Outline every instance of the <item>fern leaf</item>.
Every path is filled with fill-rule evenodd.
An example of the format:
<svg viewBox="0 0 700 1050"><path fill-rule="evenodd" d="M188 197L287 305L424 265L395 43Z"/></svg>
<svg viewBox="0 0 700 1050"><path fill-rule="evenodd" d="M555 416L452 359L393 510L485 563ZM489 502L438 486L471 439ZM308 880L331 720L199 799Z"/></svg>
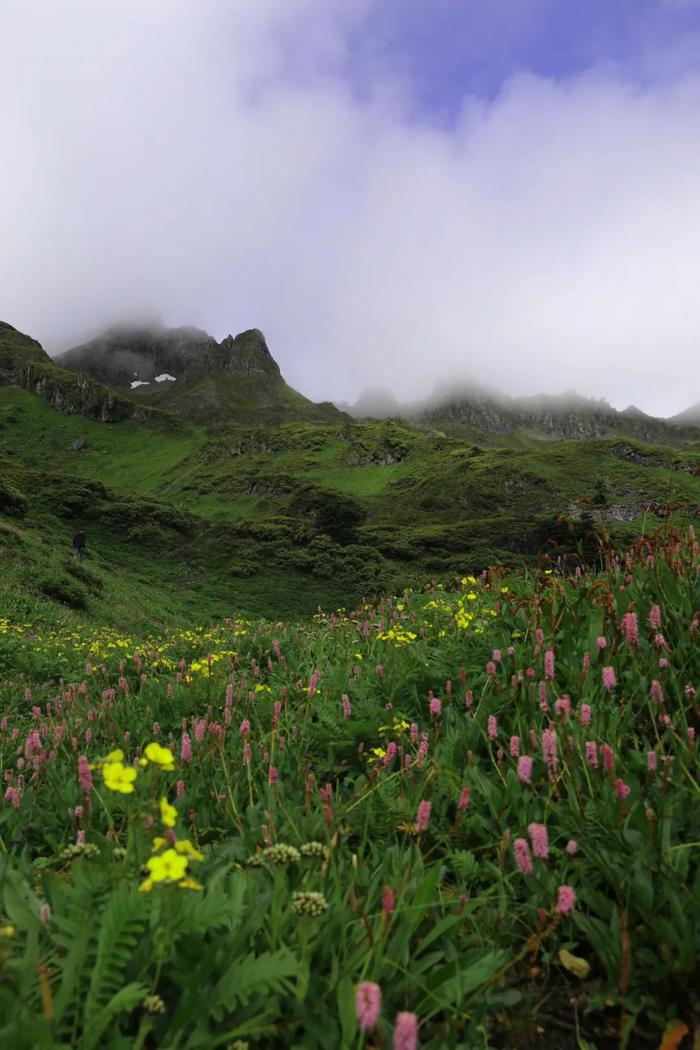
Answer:
<svg viewBox="0 0 700 1050"><path fill-rule="evenodd" d="M115 995L124 979L124 975L143 926L143 899L135 888L123 883L115 891L110 898L103 914L97 947L97 953L86 1000L84 1013L86 1030L90 1030L100 1009L108 998Z"/></svg>

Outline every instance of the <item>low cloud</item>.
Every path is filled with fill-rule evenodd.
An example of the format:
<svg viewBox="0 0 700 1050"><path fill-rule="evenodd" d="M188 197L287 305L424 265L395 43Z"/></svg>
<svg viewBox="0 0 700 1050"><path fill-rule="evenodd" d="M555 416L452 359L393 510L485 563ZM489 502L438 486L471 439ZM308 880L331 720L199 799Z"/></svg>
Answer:
<svg viewBox="0 0 700 1050"><path fill-rule="evenodd" d="M262 328L287 380L313 398L353 399L364 386L388 386L401 398L421 397L446 374L465 374L513 393L570 389L666 415L699 400L700 259L700 77L688 73L641 87L604 66L562 82L516 75L488 102L466 97L456 122L435 128L416 108L409 85L384 70L361 95L344 75L347 35L361 15L371 27L370 0L349 11L340 0L258 0L253 4L193 0L47 3L7 0L0 11L0 123L4 152L0 175L0 316L57 351L114 319L158 313L166 322L199 325L218 337L253 326Z"/></svg>

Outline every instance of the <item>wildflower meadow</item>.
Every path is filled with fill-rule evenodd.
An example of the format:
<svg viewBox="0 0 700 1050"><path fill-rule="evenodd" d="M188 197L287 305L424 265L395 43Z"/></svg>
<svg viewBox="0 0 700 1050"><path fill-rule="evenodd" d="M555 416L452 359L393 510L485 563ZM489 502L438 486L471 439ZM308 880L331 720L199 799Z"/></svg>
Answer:
<svg viewBox="0 0 700 1050"><path fill-rule="evenodd" d="M619 554L603 553L594 569L542 565L516 574L494 570L296 623L240 619L134 637L72 618L59 625L0 620L0 765L0 1046L14 1050L192 1048L530 1048L691 1047L700 1004L700 771L697 758L700 675L700 548L693 534L668 530Z"/></svg>

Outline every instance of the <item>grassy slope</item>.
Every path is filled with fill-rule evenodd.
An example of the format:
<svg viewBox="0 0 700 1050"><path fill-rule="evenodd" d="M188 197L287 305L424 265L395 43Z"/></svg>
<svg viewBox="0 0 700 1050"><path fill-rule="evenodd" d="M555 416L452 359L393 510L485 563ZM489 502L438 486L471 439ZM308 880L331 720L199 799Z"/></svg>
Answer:
<svg viewBox="0 0 700 1050"><path fill-rule="evenodd" d="M622 439L484 448L438 432L394 422L316 425L300 421L254 430L234 426L213 437L197 427L158 430L129 423L106 425L57 412L35 396L12 388L0 390L0 473L25 493L29 503L24 520L10 519L19 531L0 534L6 555L2 601L36 585L47 575L65 575L72 533L80 523L88 530L93 566L104 583L101 592L84 585L88 614L106 622L139 622L139 616L185 620L194 607L199 619L240 609L272 615L299 614L352 602L375 590L400 585L416 574L474 571L495 560L530 556L547 541L558 515L590 511L597 482L602 481L607 518L630 514L637 520L616 529L629 535L645 525L643 510L653 502L700 506L700 449L671 450ZM339 538L308 504L304 487L310 485L341 522L350 511L365 519L351 535ZM572 544L564 529L560 542Z"/></svg>

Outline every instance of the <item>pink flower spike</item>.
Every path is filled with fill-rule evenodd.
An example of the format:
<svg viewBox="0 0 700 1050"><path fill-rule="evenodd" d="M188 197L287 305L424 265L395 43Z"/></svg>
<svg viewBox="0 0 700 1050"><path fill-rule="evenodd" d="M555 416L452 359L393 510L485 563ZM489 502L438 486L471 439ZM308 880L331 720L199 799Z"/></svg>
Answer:
<svg viewBox="0 0 700 1050"><path fill-rule="evenodd" d="M607 665L602 668L602 684L607 691L611 691L616 685L616 677L614 667Z"/></svg>
<svg viewBox="0 0 700 1050"><path fill-rule="evenodd" d="M655 631L659 631L661 624L661 613L660 608L656 603L651 607L648 619L649 626Z"/></svg>
<svg viewBox="0 0 700 1050"><path fill-rule="evenodd" d="M492 741L496 739L498 730L497 729L497 718L493 715L489 715L487 722L487 730L489 738Z"/></svg>
<svg viewBox="0 0 700 1050"><path fill-rule="evenodd" d="M377 983L366 981L360 983L356 990L355 1003L356 1013L359 1025L361 1031L370 1031L375 1027L381 1010L381 989Z"/></svg>
<svg viewBox="0 0 700 1050"><path fill-rule="evenodd" d="M590 724L592 711L590 705L584 703L581 705L580 720L582 726L586 727Z"/></svg>
<svg viewBox="0 0 700 1050"><path fill-rule="evenodd" d="M432 807L430 801L422 801L419 803L415 825L416 832L421 833L427 830L430 818Z"/></svg>
<svg viewBox="0 0 700 1050"><path fill-rule="evenodd" d="M626 799L629 795L631 790L622 778L616 778L614 788L615 786L615 792L618 798L622 800Z"/></svg>
<svg viewBox="0 0 700 1050"><path fill-rule="evenodd" d="M639 645L639 639L638 620L635 612L629 611L623 617L621 623L621 628L627 644L634 645Z"/></svg>
<svg viewBox="0 0 700 1050"><path fill-rule="evenodd" d="M546 826L542 824L532 823L528 826L528 832L531 841L533 853L535 857L545 860L548 858L548 835Z"/></svg>
<svg viewBox="0 0 700 1050"><path fill-rule="evenodd" d="M510 753L512 757L517 758L520 753L520 737L515 735L510 737Z"/></svg>
<svg viewBox="0 0 700 1050"><path fill-rule="evenodd" d="M531 778L533 765L533 761L532 757L525 755L519 757L517 767L517 776L521 783L527 784L531 784Z"/></svg>
<svg viewBox="0 0 700 1050"><path fill-rule="evenodd" d="M565 885L561 885L558 889L558 898L556 907L556 911L560 914L565 916L571 914L576 902L576 894L572 887Z"/></svg>
<svg viewBox="0 0 700 1050"><path fill-rule="evenodd" d="M578 850L578 843L572 839L567 842L565 849L567 854L571 856L575 855Z"/></svg>
<svg viewBox="0 0 700 1050"><path fill-rule="evenodd" d="M417 1050L418 1044L418 1023L416 1015L410 1012L402 1012L397 1015L394 1029L393 1038L393 1050Z"/></svg>
<svg viewBox="0 0 700 1050"><path fill-rule="evenodd" d="M470 801L470 791L469 787L464 787L461 792L459 800L458 805L459 810L463 812L467 809Z"/></svg>
<svg viewBox="0 0 700 1050"><path fill-rule="evenodd" d="M587 764L594 768L598 766L598 761L597 744L593 741L587 741L585 745L585 755Z"/></svg>
<svg viewBox="0 0 700 1050"><path fill-rule="evenodd" d="M596 645L599 651L601 651L607 648L607 638L601 635L597 637L596 641Z"/></svg>
<svg viewBox="0 0 700 1050"><path fill-rule="evenodd" d="M529 847L527 842L524 838L520 837L515 839L513 846L516 863L519 870L525 875L530 875L533 871L533 865Z"/></svg>
<svg viewBox="0 0 700 1050"><path fill-rule="evenodd" d="M546 650L544 660L544 666L545 678L550 680L554 678L554 653L551 648Z"/></svg>
<svg viewBox="0 0 700 1050"><path fill-rule="evenodd" d="M393 890L389 885L385 885L383 888L382 909L383 913L387 916L391 915L395 908L395 896Z"/></svg>

